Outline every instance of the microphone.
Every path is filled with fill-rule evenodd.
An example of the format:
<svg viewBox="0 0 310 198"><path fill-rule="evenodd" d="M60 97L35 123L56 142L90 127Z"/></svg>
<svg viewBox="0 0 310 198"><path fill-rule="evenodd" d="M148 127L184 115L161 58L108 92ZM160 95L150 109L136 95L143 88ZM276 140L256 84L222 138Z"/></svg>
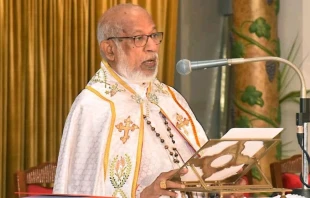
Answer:
<svg viewBox="0 0 310 198"><path fill-rule="evenodd" d="M196 61L190 61L186 59L183 59L179 61L178 62L176 65L177 72L182 75L188 75L193 70L206 69L216 67L225 66L229 66L233 64L239 64L243 63L244 58L240 58L236 59L222 59L214 60Z"/></svg>
<svg viewBox="0 0 310 198"><path fill-rule="evenodd" d="M241 64L250 62L267 61L271 61L280 62L285 64L289 66L297 73L301 83L300 98L300 112L296 114L296 118L297 132L298 142L302 150L302 174L301 176L303 185L303 189L294 189L292 194L307 195L309 197L310 192L305 190L309 190L305 186L310 187L304 181L308 182L308 161L310 157L308 153L308 123L310 123L310 98L307 98L306 85L304 77L301 72L299 68L289 61L282 58L269 56L269 57L242 58L228 59L209 60L203 61L190 61L186 59L181 60L177 63L176 68L179 74L184 75L188 75L192 70L212 68L213 67L230 66L236 64Z"/></svg>
<svg viewBox="0 0 310 198"><path fill-rule="evenodd" d="M272 61L279 62L286 64L292 68L296 72L299 77L301 84L301 95L300 93L301 98L307 98L306 95L307 95L306 90L306 85L304 77L301 72L299 68L289 61L285 59L277 57L268 56L266 57L244 58L222 59L213 60L197 61L190 61L186 59L183 59L179 61L176 65L177 72L182 75L186 75L190 74L192 70L203 69L211 68L214 67L229 66L238 64L242 64L250 62L268 61Z"/></svg>

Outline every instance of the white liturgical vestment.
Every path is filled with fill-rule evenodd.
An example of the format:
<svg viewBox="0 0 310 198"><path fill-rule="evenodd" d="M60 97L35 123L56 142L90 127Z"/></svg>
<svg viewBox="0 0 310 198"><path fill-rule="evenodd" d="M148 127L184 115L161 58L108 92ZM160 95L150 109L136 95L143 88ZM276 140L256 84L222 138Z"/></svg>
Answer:
<svg viewBox="0 0 310 198"><path fill-rule="evenodd" d="M138 197L142 190L153 182L161 172L165 172L181 167L207 140L205 132L194 116L184 98L172 88L160 82L156 79L152 82L148 83L135 84L127 81L115 73L107 63L103 62L100 68L77 98L72 106L65 125L57 165L57 169L54 187L54 193L61 194L80 194L122 197L123 198Z"/></svg>

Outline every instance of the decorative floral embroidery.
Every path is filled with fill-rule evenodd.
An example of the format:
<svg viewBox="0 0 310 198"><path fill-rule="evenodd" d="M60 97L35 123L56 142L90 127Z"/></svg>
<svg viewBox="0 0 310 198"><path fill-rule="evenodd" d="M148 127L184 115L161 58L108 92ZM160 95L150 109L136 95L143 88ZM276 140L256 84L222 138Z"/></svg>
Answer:
<svg viewBox="0 0 310 198"><path fill-rule="evenodd" d="M162 83L156 82L152 83L156 86L155 92L162 93L162 94L166 94L166 96L169 92L166 90L165 89L165 85Z"/></svg>
<svg viewBox="0 0 310 198"><path fill-rule="evenodd" d="M112 97L118 92L123 92L126 90L118 87L118 83L114 83L116 84L110 86L110 88L109 86L110 90L108 90L104 93L109 94L110 94L111 98Z"/></svg>
<svg viewBox="0 0 310 198"><path fill-rule="evenodd" d="M147 96L148 100L152 103L157 105L158 103L158 97L153 93L148 93Z"/></svg>
<svg viewBox="0 0 310 198"><path fill-rule="evenodd" d="M122 196L120 197L125 198L127 197L123 190L121 189L124 185L129 177L132 168L132 164L129 156L127 155L129 154L125 154L125 157L116 155L111 163L110 168L110 180L112 185L115 189L113 196Z"/></svg>
<svg viewBox="0 0 310 198"><path fill-rule="evenodd" d="M101 82L99 83L104 83L106 87L107 83L107 76L106 71L101 68L102 69L99 69L91 80L92 83Z"/></svg>
<svg viewBox="0 0 310 198"><path fill-rule="evenodd" d="M143 101L143 99L137 94L133 95L130 97L135 100L134 101L138 103L139 104L141 104Z"/></svg>
<svg viewBox="0 0 310 198"><path fill-rule="evenodd" d="M130 138L129 133L130 130L133 131L137 129L139 129L139 127L131 121L130 116L128 116L128 118L124 120L124 125L122 122L114 126L117 128L119 132L122 132L124 129L124 136L120 138L122 141L124 145L128 139Z"/></svg>
<svg viewBox="0 0 310 198"><path fill-rule="evenodd" d="M188 126L189 124L189 120L187 118L183 118L183 116L177 113L176 118L177 116L177 120L176 127L180 130L184 129L183 130L183 132L187 135L188 135L188 131L186 130L185 126Z"/></svg>
<svg viewBox="0 0 310 198"><path fill-rule="evenodd" d="M157 105L158 103L158 98L156 94L152 93L148 93L147 96L148 100L152 103ZM131 96L135 101L136 102L139 104L143 103L143 99L137 94Z"/></svg>
<svg viewBox="0 0 310 198"><path fill-rule="evenodd" d="M126 195L122 189L116 189L112 195L114 197L128 198L127 197Z"/></svg>

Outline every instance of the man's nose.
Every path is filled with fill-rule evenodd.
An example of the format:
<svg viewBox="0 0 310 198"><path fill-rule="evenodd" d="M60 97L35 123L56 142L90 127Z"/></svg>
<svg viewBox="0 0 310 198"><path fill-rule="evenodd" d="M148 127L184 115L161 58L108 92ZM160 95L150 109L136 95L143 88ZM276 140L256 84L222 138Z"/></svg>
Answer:
<svg viewBox="0 0 310 198"><path fill-rule="evenodd" d="M157 43L150 37L149 37L145 46L145 50L148 51L154 52L158 52L159 48L159 44L155 44Z"/></svg>

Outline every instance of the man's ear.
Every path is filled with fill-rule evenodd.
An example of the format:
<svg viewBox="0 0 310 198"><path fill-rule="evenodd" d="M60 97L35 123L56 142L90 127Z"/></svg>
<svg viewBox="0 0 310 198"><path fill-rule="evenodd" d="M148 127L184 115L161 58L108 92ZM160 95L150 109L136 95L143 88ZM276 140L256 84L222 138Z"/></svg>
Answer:
<svg viewBox="0 0 310 198"><path fill-rule="evenodd" d="M101 42L100 45L100 49L104 54L108 60L112 61L116 60L115 59L114 47L112 41L108 40L105 40Z"/></svg>

